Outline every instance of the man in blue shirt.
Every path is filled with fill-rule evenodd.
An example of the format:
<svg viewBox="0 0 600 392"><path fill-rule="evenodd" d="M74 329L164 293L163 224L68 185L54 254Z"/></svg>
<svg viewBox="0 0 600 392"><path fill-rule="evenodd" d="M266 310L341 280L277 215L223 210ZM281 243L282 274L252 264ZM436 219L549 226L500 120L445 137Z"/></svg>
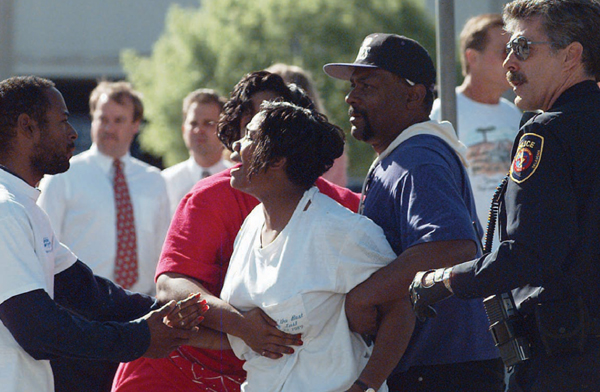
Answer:
<svg viewBox="0 0 600 392"><path fill-rule="evenodd" d="M440 123L429 120L436 74L431 58L423 47L415 41L398 35L376 33L366 37L353 64L326 64L324 68L327 75L352 82L351 91L346 97L354 137L371 145L378 155L370 170L363 188L363 213L382 227L392 247L399 256L393 263L377 272L349 293L346 304L346 311L351 327L358 332L371 333L375 328L377 312L373 304L400 297L408 299L408 287L416 271L451 266L479 255L478 239L481 235L466 167L466 147L459 141L450 123ZM487 320L481 300L464 301L452 300L439 305L436 310L446 317L416 323L408 348L387 382L392 391L449 391L470 390L503 391L503 366L487 330ZM369 385L369 380L359 380L359 385ZM410 333L399 329L398 333Z"/></svg>

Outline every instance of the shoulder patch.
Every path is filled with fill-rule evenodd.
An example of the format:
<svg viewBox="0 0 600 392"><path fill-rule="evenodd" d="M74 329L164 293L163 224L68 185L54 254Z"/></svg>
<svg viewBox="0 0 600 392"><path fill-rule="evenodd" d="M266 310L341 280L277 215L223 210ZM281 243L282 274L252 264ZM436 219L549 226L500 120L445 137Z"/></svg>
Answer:
<svg viewBox="0 0 600 392"><path fill-rule="evenodd" d="M540 163L542 155L544 140L543 136L531 133L525 133L518 142L518 148L512 162L510 170L510 178L517 183L522 183L533 175Z"/></svg>

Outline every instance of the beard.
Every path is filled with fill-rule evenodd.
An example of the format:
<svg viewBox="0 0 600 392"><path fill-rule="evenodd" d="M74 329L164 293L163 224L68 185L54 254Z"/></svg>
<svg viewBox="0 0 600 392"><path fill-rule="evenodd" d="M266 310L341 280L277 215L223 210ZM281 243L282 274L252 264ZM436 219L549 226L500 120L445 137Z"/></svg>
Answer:
<svg viewBox="0 0 600 392"><path fill-rule="evenodd" d="M360 130L360 135L354 135L356 139L366 142L374 137L374 132L370 123L367 112L359 109L355 109L351 107L348 113L350 117L354 114L360 114L363 120L363 127L361 132Z"/></svg>
<svg viewBox="0 0 600 392"><path fill-rule="evenodd" d="M364 120L363 137L364 142L368 141L374 137L374 132L371 126L369 119L366 114L363 115Z"/></svg>
<svg viewBox="0 0 600 392"><path fill-rule="evenodd" d="M69 160L70 158L66 152L62 154L58 153L56 150L45 144L45 140L42 140L34 146L34 151L30 161L31 165L38 173L45 174L55 174L62 173L68 170L70 166ZM73 146L68 147L74 147L74 143Z"/></svg>

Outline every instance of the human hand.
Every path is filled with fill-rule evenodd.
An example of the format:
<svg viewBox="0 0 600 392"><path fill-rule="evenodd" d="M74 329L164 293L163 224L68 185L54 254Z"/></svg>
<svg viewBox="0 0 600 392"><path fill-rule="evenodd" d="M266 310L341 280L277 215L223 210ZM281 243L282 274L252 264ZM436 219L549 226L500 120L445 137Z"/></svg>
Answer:
<svg viewBox="0 0 600 392"><path fill-rule="evenodd" d="M432 318L436 317L436 312L432 305L452 295L452 293L449 288L449 283L445 283L443 279L449 279L450 269L439 269L435 270L423 271L417 273L409 288L409 293L411 300L413 311L418 319L423 323L428 318Z"/></svg>
<svg viewBox="0 0 600 392"><path fill-rule="evenodd" d="M298 346L302 345L301 334L289 334L282 331L277 328L277 322L273 320L259 308L255 308L243 313L244 325L243 331L243 336L239 336L251 349L263 356L273 359L277 359L281 357L285 354L290 354L294 353L294 349L288 346Z"/></svg>
<svg viewBox="0 0 600 392"><path fill-rule="evenodd" d="M163 321L168 326L173 328L188 329L192 329L205 319L203 315L209 308L206 300L201 298L201 293L197 293L195 294L190 294L186 299L178 301L173 311L166 316Z"/></svg>
<svg viewBox="0 0 600 392"><path fill-rule="evenodd" d="M195 326L190 329L171 328L164 323L164 318L176 309L176 301L171 301L159 309L151 312L142 317L147 323L150 330L151 340L149 347L143 356L150 358L161 358L165 357L171 352L180 346L188 343L194 334L198 333L198 328Z"/></svg>
<svg viewBox="0 0 600 392"><path fill-rule="evenodd" d="M345 306L345 311L349 326L351 331L364 335L375 335L377 331L377 316L378 314L376 306L371 306L362 302L363 297L356 290L352 290L346 295Z"/></svg>

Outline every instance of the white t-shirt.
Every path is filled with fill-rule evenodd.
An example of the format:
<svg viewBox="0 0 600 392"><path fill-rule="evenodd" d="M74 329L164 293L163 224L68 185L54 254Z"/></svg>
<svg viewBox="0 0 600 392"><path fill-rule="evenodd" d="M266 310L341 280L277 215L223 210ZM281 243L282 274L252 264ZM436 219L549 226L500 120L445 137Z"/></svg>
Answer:
<svg viewBox="0 0 600 392"><path fill-rule="evenodd" d="M486 104L477 102L467 97L462 93L457 92L457 130L459 138L467 147L467 157L469 164L468 171L479 219L485 231L487 226L489 211L493 195L497 187L508 172L511 164L510 157L513 143L518 131L522 113L515 105L501 97L499 104ZM436 99L430 116L432 120L440 120L440 100ZM494 249L498 243L498 234L496 229L494 237Z"/></svg>
<svg viewBox="0 0 600 392"><path fill-rule="evenodd" d="M117 247L116 218L113 185L114 170L112 158L100 153L94 144L90 149L72 158L70 168L67 172L52 176L46 176L40 183L41 194L38 203L48 214L58 239L70 248L98 275L114 281L114 270ZM127 155L121 158L133 207L136 235L139 279L129 290L153 295L155 291L154 275L162 247L170 222L169 202L165 183L158 169Z"/></svg>
<svg viewBox="0 0 600 392"><path fill-rule="evenodd" d="M231 162L222 159L214 165L205 169L196 163L195 158L191 157L187 160L179 163L163 170L161 173L166 183L170 204L171 214L174 214L181 200L193 187L197 182L203 178L203 172L205 171L212 175L220 172L232 166Z"/></svg>
<svg viewBox="0 0 600 392"><path fill-rule="evenodd" d="M68 248L59 242L55 236L47 215L35 204L40 192L15 176L0 169L0 256L2 272L0 276L0 304L17 295L40 289L45 290L52 298L54 293L54 275L60 273L74 264L77 258ZM24 351L4 325L0 322L0 389L5 392L55 391L51 367L48 360L36 360Z"/></svg>
<svg viewBox="0 0 600 392"><path fill-rule="evenodd" d="M367 362L371 352L359 335L349 330L344 310L345 294L396 257L380 228L366 217L352 213L313 187L305 193L289 222L272 243L261 248L260 235L264 222L263 205L258 205L246 219L237 237L221 295L223 299L242 311L259 307L275 320L283 331L302 334L303 345L295 348L295 353L276 360L268 359L253 351L239 338L228 336L232 347L238 357L245 360L244 368L247 372L247 380L242 386L242 390L248 392L259 391L318 392L347 390L357 378ZM379 391L388 391L385 383Z"/></svg>

